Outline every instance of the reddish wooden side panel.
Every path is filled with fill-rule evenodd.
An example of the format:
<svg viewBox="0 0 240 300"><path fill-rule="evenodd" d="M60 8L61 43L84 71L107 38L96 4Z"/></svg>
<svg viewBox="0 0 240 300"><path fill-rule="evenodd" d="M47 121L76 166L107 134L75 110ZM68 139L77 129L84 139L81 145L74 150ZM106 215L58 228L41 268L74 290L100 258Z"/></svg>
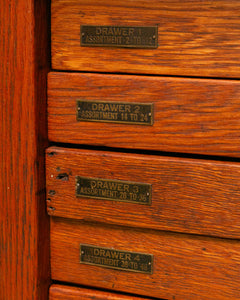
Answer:
<svg viewBox="0 0 240 300"><path fill-rule="evenodd" d="M240 24L239 17L240 5L239 0L193 0L166 0L162 1L156 0L70 0L52 0L52 53L54 69L70 70L133 73L194 76L221 77L240 77L240 60L239 56L240 44ZM80 47L80 25L137 26L158 26L158 49L135 49L112 47ZM111 38L111 33L107 33L106 37ZM94 33L92 39L99 38Z"/></svg>
<svg viewBox="0 0 240 300"><path fill-rule="evenodd" d="M240 282L239 272L240 264L240 242L236 240L229 240L179 234L172 234L148 230L142 230L123 227L111 227L98 224L90 224L61 219L52 218L51 225L51 255L52 279L104 288L166 299L185 300L239 300L240 296L239 286ZM147 274L113 269L80 263L80 244L84 244L126 251L149 254L153 254L153 274Z"/></svg>
<svg viewBox="0 0 240 300"><path fill-rule="evenodd" d="M48 16L48 5L46 0L0 0L0 34L1 38L0 49L0 91L1 95L0 110L0 227L0 300L46 300L48 296L49 274L49 230L48 217L46 217L44 199L45 195L44 168L44 147L46 147L46 76L49 64L47 28Z"/></svg>
<svg viewBox="0 0 240 300"><path fill-rule="evenodd" d="M49 76L48 93L49 97L48 102L49 137L51 141L95 145L101 145L113 147L133 148L164 151L233 156L240 157L240 83L236 81L197 79L166 78L136 76L84 74L52 73ZM76 116L77 110L76 103L78 99L85 100L115 102L154 103L153 119L155 123L151 126L141 125L77 121Z"/></svg>
<svg viewBox="0 0 240 300"><path fill-rule="evenodd" d="M132 296L122 295L115 293L106 292L102 291L94 290L83 288L72 287L59 285L52 285L50 289L49 300L146 300L148 299L142 297L140 298Z"/></svg>
<svg viewBox="0 0 240 300"><path fill-rule="evenodd" d="M125 225L138 227L217 236L240 238L240 212L239 208L240 190L239 180L240 176L240 164L211 161L175 158L157 156L129 154L99 151L77 150L52 147L47 150L46 162L47 166L47 183L48 211L50 215L71 218ZM100 199L94 199L89 191L89 198L82 196L76 198L76 176L105 179L111 179L150 184L152 188L152 205L147 205ZM103 187L98 188L96 192L116 191L112 188ZM123 197L124 193L120 193L118 197ZM65 178L60 174L66 174Z"/></svg>

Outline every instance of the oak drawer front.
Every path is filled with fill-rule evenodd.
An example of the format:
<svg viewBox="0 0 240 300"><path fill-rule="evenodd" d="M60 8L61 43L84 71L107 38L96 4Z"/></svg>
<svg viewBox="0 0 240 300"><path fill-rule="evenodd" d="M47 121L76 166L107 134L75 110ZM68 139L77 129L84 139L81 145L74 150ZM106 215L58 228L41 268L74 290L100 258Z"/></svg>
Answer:
<svg viewBox="0 0 240 300"><path fill-rule="evenodd" d="M48 86L48 117L49 137L51 141L126 148L145 149L151 150L231 156L240 157L240 85L238 81L168 78L164 78L133 76L57 73L50 73ZM146 115L133 110L142 105L152 105L153 109L152 116L152 125L136 122ZM96 120L92 113L105 114L109 117ZM82 101L85 105L89 103L90 108L84 108L78 107L78 101ZM111 117L116 115L120 118L123 117L122 122L118 123ZM78 116L82 117L91 116L86 120L78 120ZM128 116L128 121L124 121L124 116ZM130 121L132 117L139 119ZM135 104L135 108L129 106Z"/></svg>
<svg viewBox="0 0 240 300"><path fill-rule="evenodd" d="M147 298L130 296L113 293L109 292L99 291L95 289L93 290L84 288L80 288L54 284L50 287L49 300L94 300L143 300L147 300Z"/></svg>
<svg viewBox="0 0 240 300"><path fill-rule="evenodd" d="M192 1L185 0L181 1L173 0L162 1L132 0L123 1L97 0L53 0L52 5L52 64L54 69L69 70L115 72L195 76L226 77L240 77L240 59L239 55L240 43L240 23L239 18L240 4L238 0ZM104 46L96 47L96 38L109 39L115 40L119 38L142 39L141 35L136 37L138 31L137 26L148 27L158 26L158 47L154 49L144 48L122 48L120 42L112 47ZM89 47L81 46L81 25L96 26L95 30L86 37L93 41ZM100 26L106 29L100 32ZM151 38L155 35L150 35L146 38ZM134 40L128 46L134 45Z"/></svg>
<svg viewBox="0 0 240 300"><path fill-rule="evenodd" d="M125 227L110 227L97 224L91 224L57 218L51 218L51 265L52 279L62 281L119 291L166 299L220 299L239 299L240 295L239 287L240 281L239 273L240 263L240 242L235 240L190 236L182 234L172 234L148 230L132 229ZM80 255L80 248L82 244L103 249L100 253L103 261L111 253L118 253L128 251L132 256L119 258L119 263L128 261L129 269L124 270L82 263ZM130 271L130 265L136 253L143 253L153 256L152 274ZM98 253L94 253L88 259L92 259Z"/></svg>
<svg viewBox="0 0 240 300"><path fill-rule="evenodd" d="M239 207L240 191L239 181L240 173L240 163L235 163L164 157L148 155L116 153L112 152L68 149L52 147L47 150L46 159L46 167L47 171L46 178L48 213L55 216L139 227L209 235L223 237L240 238L240 211Z"/></svg>

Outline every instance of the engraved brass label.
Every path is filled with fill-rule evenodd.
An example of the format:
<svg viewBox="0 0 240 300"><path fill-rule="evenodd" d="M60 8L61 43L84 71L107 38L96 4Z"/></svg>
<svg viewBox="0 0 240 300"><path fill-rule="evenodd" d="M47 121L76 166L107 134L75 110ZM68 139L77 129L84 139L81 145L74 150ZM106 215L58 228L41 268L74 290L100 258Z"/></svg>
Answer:
<svg viewBox="0 0 240 300"><path fill-rule="evenodd" d="M115 123L137 124L144 125L153 125L153 104L140 103L118 102L91 101L77 100L77 120L80 121L110 122Z"/></svg>
<svg viewBox="0 0 240 300"><path fill-rule="evenodd" d="M126 251L117 250L109 248L104 248L95 246L87 245L80 244L80 263L87 264L109 268L136 272L152 274L153 272L153 255L149 254L138 253Z"/></svg>
<svg viewBox="0 0 240 300"><path fill-rule="evenodd" d="M98 199L119 201L150 205L151 203L151 186L150 184L125 181L94 178L83 177L81 176L76 176L76 197L84 197Z"/></svg>
<svg viewBox="0 0 240 300"><path fill-rule="evenodd" d="M158 48L158 26L139 26L135 27L129 26L99 26L85 25L81 25L81 46L101 46L106 47L141 48Z"/></svg>

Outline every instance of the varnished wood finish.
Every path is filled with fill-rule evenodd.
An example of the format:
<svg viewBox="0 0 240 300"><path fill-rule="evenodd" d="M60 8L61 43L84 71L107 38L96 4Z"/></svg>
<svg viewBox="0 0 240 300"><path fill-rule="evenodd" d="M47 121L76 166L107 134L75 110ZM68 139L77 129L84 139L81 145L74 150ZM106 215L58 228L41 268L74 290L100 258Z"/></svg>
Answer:
<svg viewBox="0 0 240 300"><path fill-rule="evenodd" d="M48 107L49 139L53 141L127 148L151 149L165 151L233 156L240 157L240 85L239 81L209 80L151 77L108 75L59 73L50 73L48 87ZM114 101L148 103L154 103L154 122L152 126L76 121L76 103L77 99L88 100Z"/></svg>
<svg viewBox="0 0 240 300"><path fill-rule="evenodd" d="M119 0L115 1L107 0L52 0L52 56L54 69L69 70L155 74L217 77L240 77L240 60L239 56L240 42L240 33L239 18L240 4L238 0L204 1L199 0L191 1L167 0L163 1L155 0ZM158 35L159 45L158 49L130 49L103 47L80 47L80 25L145 26L158 26Z"/></svg>
<svg viewBox="0 0 240 300"><path fill-rule="evenodd" d="M46 160L47 174L46 178L47 182L48 211L49 215L71 218L148 228L212 235L224 237L240 238L240 221L239 202L240 194L239 190L240 164L211 161L184 159L146 155L117 153L111 152L65 149L52 147L47 150ZM81 176L105 179L113 179L152 184L152 202L151 206L138 204L81 197L77 198L75 194L76 185L75 176ZM60 175L65 173L65 177Z"/></svg>
<svg viewBox="0 0 240 300"><path fill-rule="evenodd" d="M47 0L0 0L0 34L1 38L0 47L0 90L1 94L0 111L0 202L0 300L46 300L48 296L49 275L49 229L48 218L45 210L44 149L46 145L46 75L49 63L47 29L48 13Z"/></svg>
<svg viewBox="0 0 240 300"><path fill-rule="evenodd" d="M145 300L143 299L148 300L146 298L140 297L142 298L131 296L123 295L115 293L101 291L88 289L84 288L71 287L62 285L52 285L50 289L50 296L49 300Z"/></svg>
<svg viewBox="0 0 240 300"><path fill-rule="evenodd" d="M61 219L52 218L51 225L51 253L52 279L104 288L166 299L185 300L226 300L230 299L235 300L240 298L239 286L240 282L239 272L240 264L240 242L236 240L230 240L165 233L156 231L104 226L99 224L90 224ZM121 250L150 254L154 255L153 275L112 269L97 266L81 264L79 259L80 253L80 244L85 244Z"/></svg>

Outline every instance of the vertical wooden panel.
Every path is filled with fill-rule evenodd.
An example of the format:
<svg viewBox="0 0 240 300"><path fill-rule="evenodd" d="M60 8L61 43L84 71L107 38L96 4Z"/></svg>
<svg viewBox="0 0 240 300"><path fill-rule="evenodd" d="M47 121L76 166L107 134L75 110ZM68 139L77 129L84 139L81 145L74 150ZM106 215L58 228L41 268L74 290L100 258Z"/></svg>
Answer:
<svg viewBox="0 0 240 300"><path fill-rule="evenodd" d="M46 144L46 121L45 114L46 92L46 74L48 70L48 62L49 58L47 46L48 45L47 28L48 13L47 0L0 0L0 64L1 68L0 77L0 89L1 93L0 112L0 208L0 299L9 300L47 299L49 280L49 228L48 219L45 212L44 196L44 148Z"/></svg>

